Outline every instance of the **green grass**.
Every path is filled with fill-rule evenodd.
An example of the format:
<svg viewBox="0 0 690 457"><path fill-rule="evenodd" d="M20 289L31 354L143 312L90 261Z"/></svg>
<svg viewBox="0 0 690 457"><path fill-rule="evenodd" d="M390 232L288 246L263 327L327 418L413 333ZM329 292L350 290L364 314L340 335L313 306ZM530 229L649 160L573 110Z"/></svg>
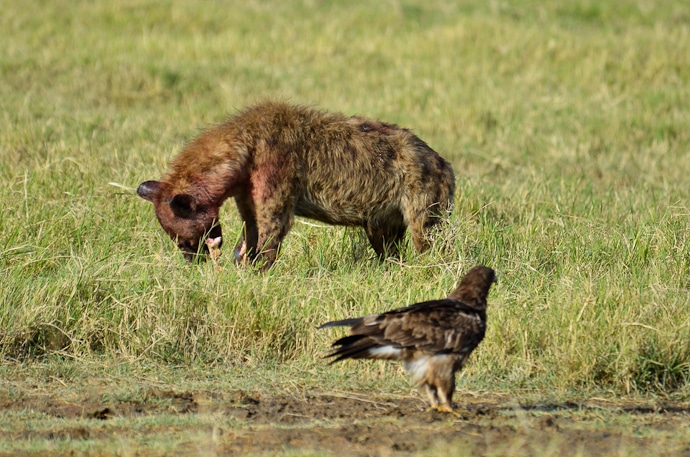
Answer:
<svg viewBox="0 0 690 457"><path fill-rule="evenodd" d="M661 395L680 400L690 399L689 223L690 129L690 15L683 1L647 2L460 2L377 2L189 2L2 2L0 78L0 355L25 363L55 355L79 361L103 360L273 373L280 379L313 371L326 386L385 390L407 384L396 370L382 380L377 364L359 363L328 367L319 357L336 334L314 330L323 321L384 310L448 294L468 268L479 262L496 268L500 281L490 295L489 332L458 383L465 389L610 395ZM200 129L246 105L267 98L280 98L342 112L373 116L411 128L454 165L458 187L455 212L430 254L418 255L408 246L404 262L377 263L359 231L298 222L288 237L278 263L266 276L235 267L226 252L219 271L212 264L188 266L160 229L149 204L133 193L140 181L160 177L169 159ZM228 240L239 237L240 222L230 203L221 216Z"/></svg>

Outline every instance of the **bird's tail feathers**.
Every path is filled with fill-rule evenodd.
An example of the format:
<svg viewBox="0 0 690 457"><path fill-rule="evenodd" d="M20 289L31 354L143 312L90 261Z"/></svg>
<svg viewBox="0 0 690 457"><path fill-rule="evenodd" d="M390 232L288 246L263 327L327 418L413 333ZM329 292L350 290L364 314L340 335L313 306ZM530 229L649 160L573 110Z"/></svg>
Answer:
<svg viewBox="0 0 690 457"><path fill-rule="evenodd" d="M324 357L336 357L330 363L332 364L345 359L369 359L394 360L399 358L401 349L393 346L386 345L382 346L365 336L361 335L350 335L339 339L333 343L333 347L339 346Z"/></svg>
<svg viewBox="0 0 690 457"><path fill-rule="evenodd" d="M341 326L353 326L361 322L364 318L350 318L342 320L327 322L318 327L318 329L322 329L327 328Z"/></svg>

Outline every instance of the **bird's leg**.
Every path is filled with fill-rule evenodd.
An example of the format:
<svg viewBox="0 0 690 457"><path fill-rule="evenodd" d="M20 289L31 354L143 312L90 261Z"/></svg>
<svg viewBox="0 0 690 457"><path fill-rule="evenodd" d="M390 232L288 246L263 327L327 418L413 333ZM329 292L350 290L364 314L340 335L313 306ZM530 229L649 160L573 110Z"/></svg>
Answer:
<svg viewBox="0 0 690 457"><path fill-rule="evenodd" d="M458 412L453 409L451 401L452 395L452 391L447 392L440 388L437 388L436 392L438 396L440 401L440 405L437 405L434 409L441 413L448 413L453 414L456 418L461 419L465 418Z"/></svg>
<svg viewBox="0 0 690 457"><path fill-rule="evenodd" d="M456 417L458 419L465 419L465 417L460 413L452 408L452 406L443 404L436 407L435 410L436 411L440 413L449 413Z"/></svg>
<svg viewBox="0 0 690 457"><path fill-rule="evenodd" d="M436 393L436 388L428 383L424 383L421 389L425 393L429 400L430 406L426 411L438 410L438 399Z"/></svg>
<svg viewBox="0 0 690 457"><path fill-rule="evenodd" d="M447 394L441 389L433 385L424 383L423 390L429 400L430 405L425 411L430 412L435 411L441 413L448 413L452 414L459 419L464 419L464 417L459 413L453 410L452 406Z"/></svg>

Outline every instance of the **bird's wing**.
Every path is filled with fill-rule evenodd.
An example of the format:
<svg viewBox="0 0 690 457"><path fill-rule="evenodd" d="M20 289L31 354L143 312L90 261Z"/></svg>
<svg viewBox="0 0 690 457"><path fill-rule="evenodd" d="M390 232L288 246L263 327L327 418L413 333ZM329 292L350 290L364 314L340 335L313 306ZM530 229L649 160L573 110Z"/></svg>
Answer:
<svg viewBox="0 0 690 457"><path fill-rule="evenodd" d="M352 334L370 337L377 344L405 348L416 348L431 352L459 353L474 349L484 337L486 327L485 318L480 312L456 300L443 299L420 303L373 316L368 316L352 327Z"/></svg>

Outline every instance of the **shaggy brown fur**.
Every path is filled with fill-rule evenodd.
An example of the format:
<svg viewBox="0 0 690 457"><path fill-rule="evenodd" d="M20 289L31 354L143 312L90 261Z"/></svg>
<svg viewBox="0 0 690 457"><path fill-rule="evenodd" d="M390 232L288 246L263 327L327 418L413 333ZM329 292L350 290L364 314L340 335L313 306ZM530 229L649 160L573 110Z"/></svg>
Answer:
<svg viewBox="0 0 690 457"><path fill-rule="evenodd" d="M190 261L200 252L208 252L208 245L219 246L222 233L218 221L219 208L227 198L233 196L245 225L242 239L235 249L235 258L241 261L263 260L262 270L267 270L274 262L280 245L290 229L295 215L314 219L331 224L363 227L373 248L380 257L397 254L397 244L409 226L415 248L421 253L430 246L426 231L450 211L454 194L454 175L450 164L410 131L391 124L356 116L351 117L278 102L266 102L248 108L219 125L210 128L189 143L171 163L168 173L158 181L146 181L139 186L137 194L153 203L158 220Z"/></svg>

